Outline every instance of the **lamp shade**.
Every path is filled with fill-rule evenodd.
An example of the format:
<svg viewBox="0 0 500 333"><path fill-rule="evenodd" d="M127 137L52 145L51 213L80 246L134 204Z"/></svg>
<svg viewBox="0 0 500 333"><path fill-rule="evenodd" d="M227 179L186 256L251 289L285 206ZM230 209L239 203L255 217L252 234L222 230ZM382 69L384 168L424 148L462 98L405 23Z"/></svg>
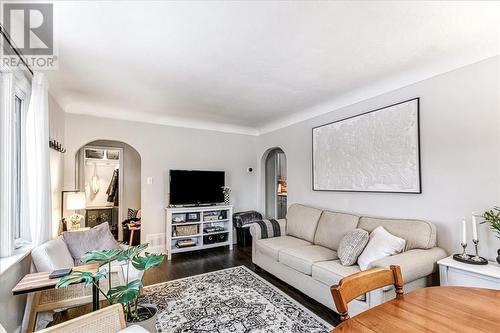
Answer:
<svg viewBox="0 0 500 333"><path fill-rule="evenodd" d="M82 209L86 208L86 199L85 192L76 192L72 193L68 193L66 203L66 209L71 210L75 210Z"/></svg>

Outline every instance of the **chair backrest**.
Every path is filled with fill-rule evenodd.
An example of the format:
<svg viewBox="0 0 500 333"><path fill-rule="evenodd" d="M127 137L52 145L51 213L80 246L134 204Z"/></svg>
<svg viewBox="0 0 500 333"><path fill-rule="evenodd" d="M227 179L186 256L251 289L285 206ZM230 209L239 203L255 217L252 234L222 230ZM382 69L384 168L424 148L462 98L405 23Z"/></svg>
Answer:
<svg viewBox="0 0 500 333"><path fill-rule="evenodd" d="M389 269L376 268L360 272L346 277L340 280L339 284L331 287L331 293L335 303L337 310L341 317L342 321L349 319L348 310L348 303L354 299L370 291L390 285L394 285L396 290L396 297L400 298L403 294L403 280L400 267L392 264Z"/></svg>
<svg viewBox="0 0 500 333"><path fill-rule="evenodd" d="M82 332L105 333L116 333L126 328L126 323L123 310L123 306L120 304L115 304L97 311L87 314L39 331L39 333L78 333ZM133 332L143 332L140 329Z"/></svg>

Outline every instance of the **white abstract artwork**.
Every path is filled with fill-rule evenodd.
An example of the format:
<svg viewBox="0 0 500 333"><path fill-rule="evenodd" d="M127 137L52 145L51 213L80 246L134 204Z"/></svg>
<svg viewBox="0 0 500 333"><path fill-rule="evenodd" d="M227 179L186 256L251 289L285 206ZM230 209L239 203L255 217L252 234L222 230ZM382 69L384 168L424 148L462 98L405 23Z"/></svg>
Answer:
<svg viewBox="0 0 500 333"><path fill-rule="evenodd" d="M420 161L419 144L419 98L414 99L321 126L313 128L313 190L388 192L421 193Z"/></svg>

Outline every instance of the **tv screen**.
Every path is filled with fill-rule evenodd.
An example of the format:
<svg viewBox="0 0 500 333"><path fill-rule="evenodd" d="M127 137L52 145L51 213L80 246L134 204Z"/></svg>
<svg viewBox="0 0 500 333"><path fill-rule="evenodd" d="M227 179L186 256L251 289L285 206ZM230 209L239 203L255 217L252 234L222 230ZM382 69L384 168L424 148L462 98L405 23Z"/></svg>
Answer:
<svg viewBox="0 0 500 333"><path fill-rule="evenodd" d="M170 205L188 205L211 204L221 203L224 202L224 196L222 187L225 185L225 173L222 171L203 171L181 170L170 170Z"/></svg>

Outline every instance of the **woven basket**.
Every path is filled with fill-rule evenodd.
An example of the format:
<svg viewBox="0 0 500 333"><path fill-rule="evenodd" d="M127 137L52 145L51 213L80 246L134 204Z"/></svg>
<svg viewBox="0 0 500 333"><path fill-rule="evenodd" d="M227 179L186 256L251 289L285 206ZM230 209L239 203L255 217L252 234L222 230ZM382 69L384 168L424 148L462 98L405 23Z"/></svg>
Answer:
<svg viewBox="0 0 500 333"><path fill-rule="evenodd" d="M198 233L198 226L196 225L186 225L182 226L175 226L173 233L174 233L174 236L187 236L194 235Z"/></svg>

